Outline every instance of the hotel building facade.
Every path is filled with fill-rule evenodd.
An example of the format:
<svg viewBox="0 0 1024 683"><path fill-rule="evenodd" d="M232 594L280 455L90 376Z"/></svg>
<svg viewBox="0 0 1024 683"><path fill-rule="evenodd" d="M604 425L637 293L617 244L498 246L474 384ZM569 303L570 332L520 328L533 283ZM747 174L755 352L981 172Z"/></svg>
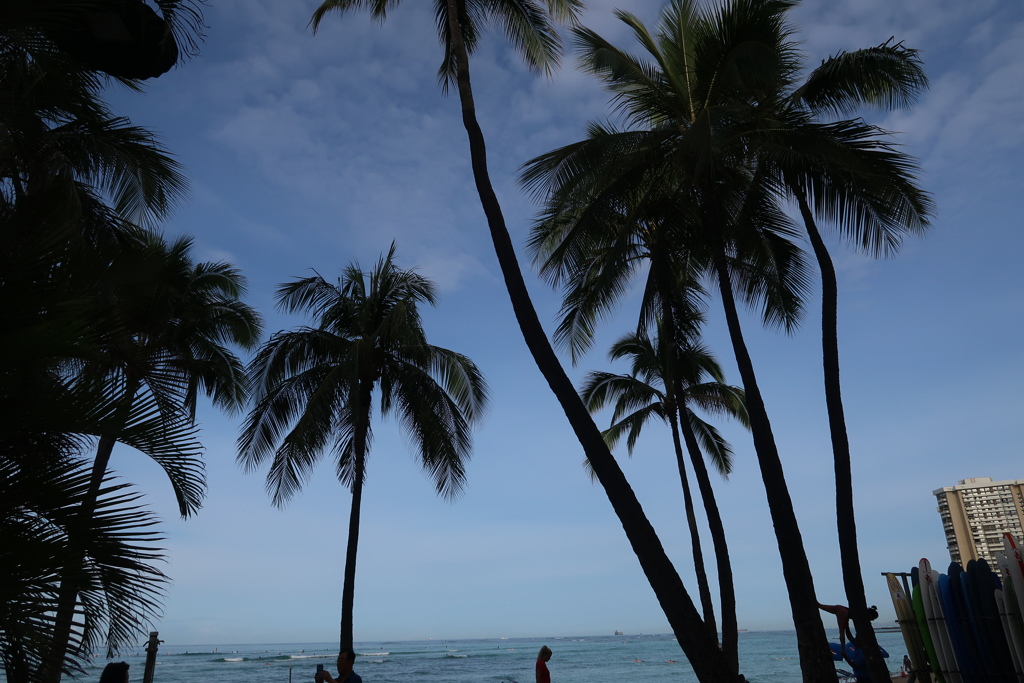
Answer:
<svg viewBox="0 0 1024 683"><path fill-rule="evenodd" d="M994 566L995 554L1003 550L1003 533L1010 532L1020 542L1024 533L1024 479L1001 481L994 481L988 477L964 479L954 486L941 488L932 492L938 500L938 511L941 517L951 560L965 565L969 560L983 558Z"/></svg>

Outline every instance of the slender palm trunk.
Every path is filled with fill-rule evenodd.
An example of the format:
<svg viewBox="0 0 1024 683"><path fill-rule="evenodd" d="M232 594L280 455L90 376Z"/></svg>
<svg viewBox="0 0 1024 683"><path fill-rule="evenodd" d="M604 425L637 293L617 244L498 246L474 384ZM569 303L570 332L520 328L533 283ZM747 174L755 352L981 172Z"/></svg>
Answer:
<svg viewBox="0 0 1024 683"><path fill-rule="evenodd" d="M69 546L68 564L58 590L58 599L53 631L47 656L43 662L41 675L44 683L60 683L64 660L69 649L79 595L82 588L79 571L84 564L86 551L69 536ZM118 439L117 434L100 437L91 472L89 486L76 514L85 524L95 513L99 492L109 464L113 449ZM118 423L122 425L127 424L129 414L140 383L129 376L126 384L125 395L120 410L123 418Z"/></svg>
<svg viewBox="0 0 1024 683"><path fill-rule="evenodd" d="M663 325L670 351L667 361L671 364L667 384L672 385L671 390L676 398L675 405L676 417L692 464L704 507L714 548L718 574L722 627L721 648L727 662L735 672L739 673L738 652L738 631L734 582L724 527L701 451L689 422L685 391L676 369L681 366L677 354L687 340L680 339L673 312L673 301L676 295L676 289L660 261L655 266L656 285L661 293ZM653 245L652 252L672 253L668 246ZM701 573L706 577L702 557L698 575L699 588ZM711 624L712 637L717 638L712 615Z"/></svg>
<svg viewBox="0 0 1024 683"><path fill-rule="evenodd" d="M683 492L685 514L691 539L691 547L700 600L702 607L704 623L710 637L717 641L717 628L714 607L711 596L691 491L688 479L680 435L678 413L675 400L670 399L666 407L669 418L676 460Z"/></svg>
<svg viewBox="0 0 1024 683"><path fill-rule="evenodd" d="M365 460L371 413L372 382L360 382L358 389L358 404L362 419L357 422L353 439L355 446L355 456L352 492L344 575L340 629L340 651L351 648L354 642L354 604L356 565L358 544L362 493L365 470Z"/></svg>
<svg viewBox="0 0 1024 683"><path fill-rule="evenodd" d="M603 440L600 433L558 360L538 319L516 259L515 252L487 171L485 140L476 117L470 81L468 56L459 24L458 0L447 0L447 21L457 65L458 88L464 124L468 136L474 178L512 305L527 346L565 413L612 505L664 612L699 681L705 683L734 681L735 677L713 643L708 639L698 612L631 488Z"/></svg>
<svg viewBox="0 0 1024 683"><path fill-rule="evenodd" d="M360 515L365 459L365 451L360 448L356 455L355 480L353 484L344 573L340 630L340 652L352 646L354 641L354 620L353 616L356 564L359 534Z"/></svg>
<svg viewBox="0 0 1024 683"><path fill-rule="evenodd" d="M888 668L881 654L871 622L867 615L867 604L859 557L853 492L851 455L841 393L838 333L838 286L834 265L821 236L802 188L795 188L795 192L808 235L820 269L822 281L822 347L825 395L833 450L836 490L837 528L844 585L851 617L854 623L859 646L864 650L873 680L884 680L889 676Z"/></svg>
<svg viewBox="0 0 1024 683"><path fill-rule="evenodd" d="M690 535L694 567L705 625L711 638L718 642L716 619L706 569L680 437L680 425L686 420L685 411L686 394L678 377L680 364L677 353L684 340L680 339L675 320L672 302L675 288L667 271L669 265L661 258L651 260L656 286L660 291L661 325L659 347L664 350L662 361L665 365L666 412L670 425L684 499L684 504ZM651 254L661 252L661 245L652 244ZM668 248L663 253L672 253Z"/></svg>
<svg viewBox="0 0 1024 683"><path fill-rule="evenodd" d="M723 524L706 465L692 429L686 420L686 405L681 403L678 407L682 434L692 463L705 510L716 558L716 566L718 574L722 627L721 646L725 657L734 670L739 671L738 654L738 627L736 609L735 589L730 557Z"/></svg>
<svg viewBox="0 0 1024 683"><path fill-rule="evenodd" d="M744 340L728 271L724 235L716 209L713 187L704 187L703 200L707 227L712 244L714 264L731 341L746 397L752 435L778 546L791 607L804 683L834 683L836 675L818 609L812 576L768 415L756 379L751 359Z"/></svg>

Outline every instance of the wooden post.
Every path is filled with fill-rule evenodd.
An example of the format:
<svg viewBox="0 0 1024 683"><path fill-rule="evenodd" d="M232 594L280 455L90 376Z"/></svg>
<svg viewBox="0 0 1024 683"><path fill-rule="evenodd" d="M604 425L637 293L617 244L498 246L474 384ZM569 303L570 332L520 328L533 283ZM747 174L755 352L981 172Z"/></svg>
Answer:
<svg viewBox="0 0 1024 683"><path fill-rule="evenodd" d="M158 632L154 631L150 633L148 642L146 648L146 661L145 665L143 683L153 683L156 657L159 643L163 642L158 639Z"/></svg>

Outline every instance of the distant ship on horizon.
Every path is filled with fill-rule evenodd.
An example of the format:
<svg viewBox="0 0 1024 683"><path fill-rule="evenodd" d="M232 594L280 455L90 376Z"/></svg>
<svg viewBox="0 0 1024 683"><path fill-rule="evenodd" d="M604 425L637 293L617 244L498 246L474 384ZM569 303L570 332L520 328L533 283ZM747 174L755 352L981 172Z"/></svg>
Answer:
<svg viewBox="0 0 1024 683"><path fill-rule="evenodd" d="M619 630L615 630L613 635L618 636L624 635L622 631Z"/></svg>

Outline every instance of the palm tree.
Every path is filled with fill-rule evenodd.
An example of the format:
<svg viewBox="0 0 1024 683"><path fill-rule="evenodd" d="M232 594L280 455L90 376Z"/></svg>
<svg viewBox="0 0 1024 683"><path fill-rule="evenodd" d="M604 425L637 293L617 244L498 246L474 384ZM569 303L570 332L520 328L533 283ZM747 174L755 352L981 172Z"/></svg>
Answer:
<svg viewBox="0 0 1024 683"><path fill-rule="evenodd" d="M168 245L159 235L139 233L135 242L116 255L107 270L110 279L99 279L91 304L93 317L98 321L98 356L78 365L71 379L72 384L108 396L115 408L109 429L100 435L92 468L91 486L78 511L84 521L91 518L115 443L121 441L124 428L138 419L139 410L154 409L168 427L183 435L193 428L199 392L209 396L215 405L229 411L243 406L246 396L244 366L227 345L253 348L258 341L262 324L257 313L241 301L246 282L237 269L225 263L196 263L191 256L191 237L181 237ZM202 464L194 452L150 452L168 476L184 518L198 510L205 492ZM74 610L82 587L71 575L62 582L52 653L48 660L49 680L59 680L59 668L72 638Z"/></svg>
<svg viewBox="0 0 1024 683"><path fill-rule="evenodd" d="M680 437L682 431L691 462L697 471L707 476L702 451L706 452L720 474L725 477L730 473L732 453L730 446L715 428L698 417L691 407L699 406L703 411L735 418L746 426L747 419L742 390L725 384L722 371L707 349L698 343L688 342L680 346L663 344L660 336L652 340L644 333L630 333L615 343L609 353L610 360L631 359L630 374L589 372L580 394L593 413L614 402L612 424L603 434L612 449L625 434L630 456L645 424L652 418L659 418L670 425L684 499L684 504L705 624L712 634L717 637L714 614ZM736 631L735 602L727 547L717 541L721 521L713 494L704 496L714 532L716 553L724 557L720 564L720 578L723 619L723 648L730 661L738 657L735 645L726 635L727 630ZM668 375L672 367L680 381L676 382ZM674 361L668 358L671 348L674 352Z"/></svg>
<svg viewBox="0 0 1024 683"><path fill-rule="evenodd" d="M9 322L4 331L5 348L17 354L0 369L5 383L1 398L12 428L3 430L3 458L34 456L43 465L63 462L69 452L78 458L89 437L100 439L100 453L85 491L72 497L78 527L88 528L103 511L107 453L117 439L158 461L169 475L183 512L195 510L203 494L201 446L195 439L193 384L207 385L210 367L232 363L222 344L238 333L255 343L259 319L243 306L235 313L246 319L239 327L222 309L205 311L221 321L202 324L216 336L189 351L189 329L180 320L199 311L163 307L165 331L177 336L151 359L151 364L173 363L176 343L193 359L159 392L132 397L112 360L133 336L157 333L155 326L126 331L125 307L133 296L135 306L145 306L183 294L183 280L156 282L159 277L172 275L165 261L169 251L157 237L143 235L135 225L153 226L166 217L187 186L178 164L156 143L152 134L111 113L99 95L108 79L55 45L83 27L85 13L127 8L132 2L49 0L9 3L0 19L0 87L6 94L0 113L0 298ZM53 620L33 678L53 682L96 642L96 625L102 623L103 600L112 604L134 592L145 595L135 584L112 581L95 586L77 569L90 550L78 533L69 535ZM162 14L187 50L194 50L201 23L193 0L159 0ZM132 643L151 610L140 602L138 610L123 613L106 633L108 649ZM135 67L143 60L134 54L128 61ZM191 292L195 304L202 296L198 289ZM134 341L156 348L151 339ZM196 270L209 283L215 278ZM127 77L120 82L138 89ZM235 378L242 367L235 359ZM237 281L237 273L221 273ZM154 300L140 302L145 293Z"/></svg>
<svg viewBox="0 0 1024 683"><path fill-rule="evenodd" d="M81 587L73 609L67 651L48 671L78 671L104 639L109 653L138 642L139 632L155 613L165 577L152 564L159 551L136 548L132 538L158 540L144 529L153 523L147 513L113 500L106 479L98 489L92 516L82 517L83 504L90 499L91 466L84 454L105 434L118 432L123 443L176 469L195 470L201 450L191 421L165 420L154 402L139 402L125 421L114 388L75 381L75 370L99 358L100 326L91 297L105 277L108 288L119 263L102 250L67 247L62 250L20 251L22 258L0 276L0 302L7 322L0 340L6 352L0 362L0 458L1 507L0 574L5 575L0 649L9 681L44 681L51 660L62 577Z"/></svg>
<svg viewBox="0 0 1024 683"><path fill-rule="evenodd" d="M394 264L395 244L368 275L353 262L334 285L317 275L279 286L277 297L280 307L289 312L308 311L317 318L317 326L277 333L261 348L250 366L256 401L245 422L239 441L239 461L249 472L268 462L267 488L275 505L282 506L300 489L325 451L334 451L339 481L352 491L343 591L340 643L343 650L353 643L353 608L361 501L372 432L371 425L375 393L383 416L394 414L416 445L421 464L433 480L439 496L453 500L465 486L465 464L471 453L470 427L479 420L487 402L487 385L474 363L462 354L427 344L417 306L437 303L434 284L413 271L400 269Z"/></svg>
<svg viewBox="0 0 1024 683"><path fill-rule="evenodd" d="M672 628L701 681L730 680L735 676L724 659L716 655L718 644L708 637L700 616L637 499L559 361L538 318L523 277L508 230L488 173L485 139L476 114L468 61L483 21L495 20L534 70L550 71L559 62L559 39L548 17L573 21L581 4L578 0L547 0L542 4L533 0L504 0L487 4L478 0L435 0L435 11L444 57L439 71L445 88L454 80L459 95L463 121L467 133L474 179L510 300L524 339L540 370L554 393L624 528L625 533ZM315 29L327 13L366 7L381 21L394 4L393 0L324 0L310 21Z"/></svg>
<svg viewBox="0 0 1024 683"><path fill-rule="evenodd" d="M535 160L525 179L550 191L547 215L627 214L636 225L669 220L686 239L684 244L717 284L746 396L755 447L776 532L792 609L805 680L825 680L834 677L814 594L813 583L772 431L745 343L735 301L734 283L744 297L761 299L767 319L791 327L798 318L807 281L799 254L793 253L795 230L775 205L775 177L757 161L769 150L778 149L777 156L800 154L812 141L808 125L780 116L779 91L792 80L799 62L785 17L793 3L783 0L738 0L701 11L694 2L679 0L663 10L659 32L653 36L634 15L618 12L650 57L650 61L634 58L585 28L574 30L584 67L606 82L631 130L619 131L592 125L590 139Z"/></svg>
<svg viewBox="0 0 1024 683"><path fill-rule="evenodd" d="M142 396L125 415L118 385L84 380L84 368L103 361L102 339L110 335L116 320L98 314L97 292L136 289L156 263L113 245L87 246L70 242L60 249L48 248L41 239L0 275L0 303L7 321L0 340L6 352L0 362L0 466L4 469L4 518L14 524L0 560L0 573L12 578L4 603L58 605L62 577L81 588L71 599L71 620L62 661L52 662L57 621L53 609L38 610L41 618L23 622L19 637L0 641L0 656L21 663L8 669L9 678L40 680L81 667L104 636L109 653L138 642L139 633L154 614L162 573L131 569L133 564L114 559L114 569L102 569L103 581L95 578L97 543L102 545L111 521L116 518L125 534L132 530L128 520L135 519L140 530L150 525L146 515L109 504L107 479L92 489L88 453L101 437L117 434L118 441L163 465L176 488L202 487L201 445L196 439L196 423L186 415L167 414L151 397ZM32 527L41 533L21 533L33 518L45 525ZM96 507L91 516L83 514L88 504ZM5 628L19 620L13 615ZM52 553L55 542L61 553ZM48 673L39 669L49 663Z"/></svg>
<svg viewBox="0 0 1024 683"><path fill-rule="evenodd" d="M562 317L554 339L568 348L575 362L592 344L597 321L610 311L644 263L648 264L637 330L658 324L663 347L677 351L665 355L665 376L684 403L687 395L679 370L691 364L681 354L698 335L707 294L699 283L701 259L681 251L678 246L691 241L687 233L695 227L682 220L666 220L664 216L677 214L674 188L668 188L668 197L656 197L662 177L642 171L641 191L628 200L614 193L576 206L554 198L534 226L528 246L545 279L563 287ZM722 650L733 669L738 671L738 644L734 589L725 533L708 473L702 459L695 460L694 469L707 514L717 561L722 607ZM528 186L543 179L551 162L566 158L562 149L527 163L522 180ZM708 594L701 586L706 628L717 643L717 632ZM756 265L757 261L785 259L786 255L775 248L775 255L747 254L748 261ZM785 310L786 302L769 295L772 311L778 310L784 318L793 315ZM604 160L588 156L580 162L582 168L601 168ZM601 138L610 135L612 131L594 125L591 136ZM683 433L691 450L698 448L686 429ZM777 285L783 292L787 289L784 282Z"/></svg>
<svg viewBox="0 0 1024 683"><path fill-rule="evenodd" d="M194 421L199 394L207 395L215 406L230 412L241 408L247 399L244 365L230 347L256 348L263 325L258 314L241 300L246 290L246 280L236 268L224 262L195 262L191 254L192 238L185 235L168 244L162 237L151 233L140 233L136 242L111 269L111 283L101 282L95 304L95 317L104 322L105 330L100 342L104 356L99 361L86 366L76 381L118 387L122 410L130 412L135 402L145 397L152 400L167 420L180 415ZM168 472L175 486L181 515L186 518L197 510L202 498L201 486ZM93 482L101 480L118 434L111 434L101 438L94 463Z"/></svg>
<svg viewBox="0 0 1024 683"><path fill-rule="evenodd" d="M822 340L825 393L834 458L838 534L845 590L860 644L865 650L873 677L884 677L888 670L878 648L868 613L857 542L849 442L842 402L837 324L838 288L834 265L819 231L816 217L838 228L840 235L871 256L889 256L897 251L905 235L921 234L927 229L934 207L930 197L917 186L918 168L912 159L886 141L887 133L862 122L845 120L819 126L817 132L824 153L794 159L787 155L766 155L762 163L775 168L781 189L796 202L821 273L822 289ZM909 107L928 83L916 51L889 40L881 45L831 56L809 74L804 83L789 83L779 100L798 123L854 113L865 106L889 109Z"/></svg>

